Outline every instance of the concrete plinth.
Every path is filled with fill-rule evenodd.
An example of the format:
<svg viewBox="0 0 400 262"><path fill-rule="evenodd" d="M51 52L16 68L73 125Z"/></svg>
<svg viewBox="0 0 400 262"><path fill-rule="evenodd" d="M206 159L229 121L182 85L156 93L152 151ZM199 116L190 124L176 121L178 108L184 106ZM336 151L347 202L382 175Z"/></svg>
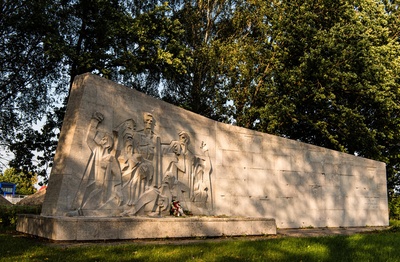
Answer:
<svg viewBox="0 0 400 262"><path fill-rule="evenodd" d="M17 231L18 231L57 241L65 241L112 240L141 239L164 238L209 237L227 236L260 235L271 235L276 234L276 226L275 219L265 218L223 217L168 217L158 218L136 217L111 217L107 218L95 217L56 217L33 215L18 215Z"/></svg>

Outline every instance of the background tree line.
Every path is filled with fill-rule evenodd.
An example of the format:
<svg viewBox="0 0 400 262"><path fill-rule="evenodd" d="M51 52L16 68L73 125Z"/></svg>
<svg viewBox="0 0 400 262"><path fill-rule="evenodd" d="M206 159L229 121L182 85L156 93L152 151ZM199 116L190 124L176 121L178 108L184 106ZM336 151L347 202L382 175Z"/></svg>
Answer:
<svg viewBox="0 0 400 262"><path fill-rule="evenodd" d="M15 168L8 168L3 172L5 173L0 173L0 182L9 182L15 184L16 184L16 192L14 192L18 195L29 195L34 193L38 190L34 187L35 183L37 183L37 176L34 174L27 174L22 172L18 172Z"/></svg>
<svg viewBox="0 0 400 262"><path fill-rule="evenodd" d="M387 166L389 197L395 196L395 189L400 183L400 117L399 68L400 48L399 43L400 21L397 1L361 0L357 1L307 0L284 1L278 0L174 0L167 2L147 0L1 0L0 27L0 144L15 155L9 165L27 173L46 174L46 169L50 167L71 83L76 75L91 72L216 120L385 162ZM46 121L40 130L35 130L32 125L44 117Z"/></svg>

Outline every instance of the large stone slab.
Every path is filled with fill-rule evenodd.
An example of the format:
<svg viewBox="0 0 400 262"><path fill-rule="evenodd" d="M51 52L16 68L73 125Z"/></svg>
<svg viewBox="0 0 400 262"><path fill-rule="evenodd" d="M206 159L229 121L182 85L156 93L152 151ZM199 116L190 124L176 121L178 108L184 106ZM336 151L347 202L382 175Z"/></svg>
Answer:
<svg viewBox="0 0 400 262"><path fill-rule="evenodd" d="M139 217L125 218L99 217L54 217L31 215L20 215L17 230L26 233L54 240L63 241L72 241L107 240L112 239L116 240L137 239L172 238L205 237L261 235L276 235L275 219L259 218L244 218L194 217L180 218L170 217L159 218Z"/></svg>
<svg viewBox="0 0 400 262"><path fill-rule="evenodd" d="M173 200L177 207L176 212L184 210L194 215L265 218L275 218L279 228L322 227L388 226L388 210L386 180L386 167L384 163L355 156L214 121L91 74L84 74L75 79L70 96L41 215L38 221L61 217L70 227L69 219L102 218L121 219L161 214L167 218ZM52 232L47 237L52 238Z"/></svg>

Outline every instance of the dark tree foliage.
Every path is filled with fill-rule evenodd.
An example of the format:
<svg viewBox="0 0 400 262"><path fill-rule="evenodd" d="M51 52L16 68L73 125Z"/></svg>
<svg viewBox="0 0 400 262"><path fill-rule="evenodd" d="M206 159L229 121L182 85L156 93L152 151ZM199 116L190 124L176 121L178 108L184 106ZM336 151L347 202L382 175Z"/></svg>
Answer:
<svg viewBox="0 0 400 262"><path fill-rule="evenodd" d="M178 42L183 32L179 21L170 19L167 14L170 9L165 5L157 6L143 3L146 7L142 10L131 2L96 0L64 1L10 0L2 3L2 10L0 30L1 34L1 72L0 79L1 95L0 140L2 146L8 148L15 156L10 165L29 173L45 174L55 147L56 137L61 126L63 113L68 96L69 89L75 76L88 72L94 73L137 89L153 96L159 96L159 88L161 80L186 70L186 48ZM32 124L44 117L46 122L41 130L34 130Z"/></svg>
<svg viewBox="0 0 400 262"><path fill-rule="evenodd" d="M9 147L9 148L14 154L14 158L10 161L9 165L18 169L22 173L29 177L32 173L41 177L40 185L47 183L48 175L47 170L52 167L52 163L58 140L59 131L62 124L63 116L64 118L65 106L55 108L47 114L46 121L43 125L40 130L36 130L29 126L17 133Z"/></svg>
<svg viewBox="0 0 400 262"><path fill-rule="evenodd" d="M16 194L25 195L29 195L34 193L37 191L34 185L37 181L37 176L35 175L30 174L26 174L22 172L17 172L19 171L14 168L8 168L2 174L0 171L0 182L8 182L16 184Z"/></svg>
<svg viewBox="0 0 400 262"><path fill-rule="evenodd" d="M62 120L69 88L75 76L87 72L97 74L213 119L345 152L387 162L389 195L400 185L400 131L399 56L400 17L397 1L361 0L357 1L307 0L303 1L223 0L218 1L178 0L163 3L151 0L55 0L10 0L1 2L0 27L0 115L0 143L16 154L10 165L23 169L25 173L34 172L44 174L51 161ZM47 120L42 129L34 130L31 125L44 116Z"/></svg>
<svg viewBox="0 0 400 262"><path fill-rule="evenodd" d="M57 29L54 27L51 15L51 1L20 1L14 0L12 1L1 1L0 26L0 106L0 143L3 144L13 139L16 131L23 128L41 118L45 113L47 108L55 99L51 96L52 84L57 79L62 78L58 68L58 61L54 60L48 53L48 42Z"/></svg>
<svg viewBox="0 0 400 262"><path fill-rule="evenodd" d="M352 2L342 1L319 0L315 1L244 1L239 3L233 20L235 33L234 41L227 39L223 48L223 57L220 61L229 85L229 96L233 104L232 115L238 125L333 149L386 162L388 166L388 183L390 193L398 185L399 127L399 78L398 9L396 4L370 0Z"/></svg>
<svg viewBox="0 0 400 262"><path fill-rule="evenodd" d="M164 100L192 111L216 120L227 121L226 108L226 90L224 90L224 80L221 76L221 71L218 65L220 40L226 37L227 28L230 24L229 20L233 11L234 1L225 0L221 1L210 1L206 2L193 0L195 1L185 1L181 3L171 3L173 14L173 18L181 22L184 32L183 43L189 50L187 53L188 57L187 70L181 74L177 74L167 78L164 82L164 88L162 94Z"/></svg>

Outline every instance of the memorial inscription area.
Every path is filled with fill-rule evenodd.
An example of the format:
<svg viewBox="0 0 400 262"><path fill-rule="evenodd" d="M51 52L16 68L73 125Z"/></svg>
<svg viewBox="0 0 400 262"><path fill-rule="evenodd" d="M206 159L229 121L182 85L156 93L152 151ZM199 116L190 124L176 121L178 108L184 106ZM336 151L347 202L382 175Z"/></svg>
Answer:
<svg viewBox="0 0 400 262"><path fill-rule="evenodd" d="M315 146L213 121L94 75L85 74L76 77L72 88L41 215L19 215L17 230L23 232L55 240L133 239L148 238L276 234L276 228L359 226L388 226L388 213L386 189L386 168L384 163L362 158Z"/></svg>

